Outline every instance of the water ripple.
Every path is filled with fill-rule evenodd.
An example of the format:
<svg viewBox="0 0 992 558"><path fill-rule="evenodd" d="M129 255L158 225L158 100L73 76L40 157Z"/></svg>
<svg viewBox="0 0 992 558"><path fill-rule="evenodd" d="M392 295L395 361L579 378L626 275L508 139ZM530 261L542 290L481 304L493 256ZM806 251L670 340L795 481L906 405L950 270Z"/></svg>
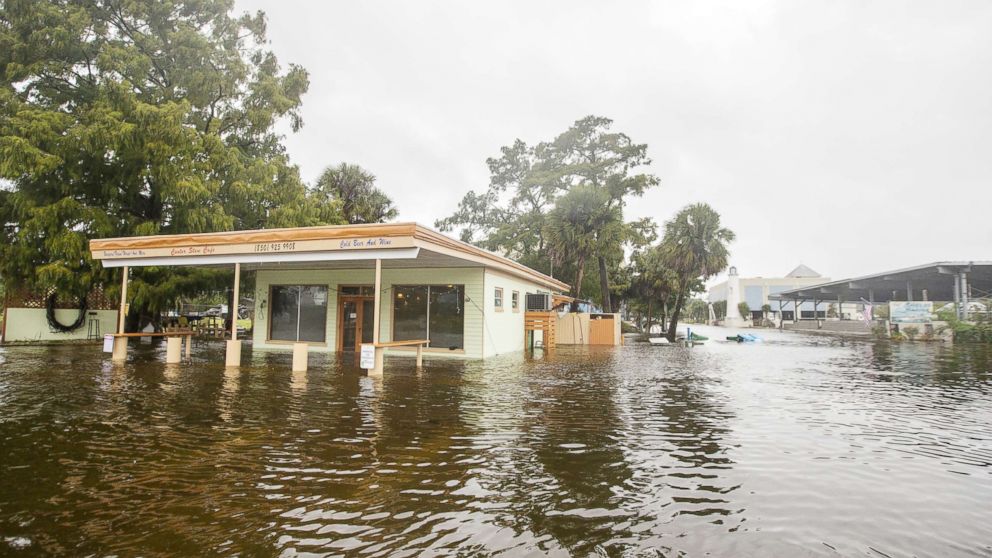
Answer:
<svg viewBox="0 0 992 558"><path fill-rule="evenodd" d="M222 345L200 346L192 366L166 366L161 345L137 346L127 366L113 366L92 347L8 347L0 350L0 554L145 554L432 556L437 555L769 555L990 556L992 536L992 353L983 347L857 342L770 332L761 346L714 342L691 349L632 344L620 349L561 348L552 355L502 357L484 362L431 362L419 373L402 360L388 363L385 378L370 378L331 356L314 355L309 373L289 372L289 355L255 352L238 371L222 368Z"/></svg>

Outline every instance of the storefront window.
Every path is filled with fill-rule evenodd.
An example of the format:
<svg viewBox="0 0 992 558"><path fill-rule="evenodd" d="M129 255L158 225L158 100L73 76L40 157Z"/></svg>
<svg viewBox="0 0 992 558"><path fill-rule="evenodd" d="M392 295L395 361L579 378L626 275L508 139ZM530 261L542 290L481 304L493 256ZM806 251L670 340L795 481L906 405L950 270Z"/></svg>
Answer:
<svg viewBox="0 0 992 558"><path fill-rule="evenodd" d="M424 285L420 286L394 286L393 340L429 339L433 348L460 349L464 348L464 285Z"/></svg>
<svg viewBox="0 0 992 558"><path fill-rule="evenodd" d="M434 348L463 349L464 309L464 288L460 285L450 285L448 286L430 286L429 324L430 326L429 337Z"/></svg>
<svg viewBox="0 0 992 558"><path fill-rule="evenodd" d="M427 310L428 306L428 286L396 286L394 289L393 340L412 340L428 338L427 330L428 320Z"/></svg>
<svg viewBox="0 0 992 558"><path fill-rule="evenodd" d="M325 342L327 310L327 287L312 285L275 285L271 287L270 306L270 340L287 341Z"/></svg>

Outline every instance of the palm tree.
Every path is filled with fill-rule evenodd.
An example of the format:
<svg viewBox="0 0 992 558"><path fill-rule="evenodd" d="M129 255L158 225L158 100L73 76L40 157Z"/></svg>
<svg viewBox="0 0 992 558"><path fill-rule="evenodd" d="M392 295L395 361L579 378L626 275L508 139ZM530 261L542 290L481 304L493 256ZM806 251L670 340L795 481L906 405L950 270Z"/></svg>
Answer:
<svg viewBox="0 0 992 558"><path fill-rule="evenodd" d="M632 273L634 277L632 281L632 293L647 310L648 317L646 331L649 332L653 321L655 302L661 311L660 322L664 326L666 311L677 278L670 267L666 263L659 244L648 248L642 252L632 254L631 259Z"/></svg>
<svg viewBox="0 0 992 558"><path fill-rule="evenodd" d="M380 223L394 219L398 213L391 199L375 185L376 176L357 165L342 163L337 166L329 166L320 175L312 194L328 200L338 200L343 217L349 224Z"/></svg>
<svg viewBox="0 0 992 558"><path fill-rule="evenodd" d="M575 282L572 287L572 296L579 298L586 264L589 257L596 253L603 241L614 236L616 227L622 226L622 218L619 208L610 206L608 194L603 189L588 185L577 185L556 201L556 205L549 214L544 233L551 253L561 256L570 255L576 266Z"/></svg>
<svg viewBox="0 0 992 558"><path fill-rule="evenodd" d="M665 234L660 246L660 250L666 263L674 271L676 278L675 304L667 334L669 340L674 341L682 307L691 287L711 277L727 267L729 254L727 245L735 239L734 232L720 226L720 215L708 205L703 203L686 206L670 221L665 224Z"/></svg>

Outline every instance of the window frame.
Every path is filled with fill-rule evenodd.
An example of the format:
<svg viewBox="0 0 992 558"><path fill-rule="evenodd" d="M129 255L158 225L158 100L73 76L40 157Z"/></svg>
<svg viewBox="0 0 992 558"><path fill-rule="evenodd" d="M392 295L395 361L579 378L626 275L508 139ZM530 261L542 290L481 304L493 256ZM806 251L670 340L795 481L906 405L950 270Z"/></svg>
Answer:
<svg viewBox="0 0 992 558"><path fill-rule="evenodd" d="M330 311L329 305L331 288L330 284L312 283L304 284L282 283L272 283L268 285L268 293L266 317L267 321L266 330L266 344L286 344L305 343L311 346L327 346L328 340L327 316ZM272 322L273 298L273 289L280 287L322 287L326 289L327 293L327 303L325 303L324 326L323 341L305 341L293 340L273 339L271 335ZM299 338L299 329L297 329L297 338Z"/></svg>
<svg viewBox="0 0 992 558"><path fill-rule="evenodd" d="M462 339L462 347L455 350L433 347L429 345L422 350L430 352L443 352L449 354L464 354L467 337L466 330L467 307L463 303L469 301L467 285L458 283L435 283L413 284L390 284L389 290L391 294L388 299L390 308L389 340L396 341L395 331L396 319L395 288L402 288L427 287L427 338L430 339L430 287L460 287L462 291L463 302ZM389 350L399 351L416 350L416 347L394 347Z"/></svg>
<svg viewBox="0 0 992 558"><path fill-rule="evenodd" d="M502 287L494 287L494 308L496 312L504 312L504 291Z"/></svg>
<svg viewBox="0 0 992 558"><path fill-rule="evenodd" d="M344 296L347 297L361 297L374 298L374 290L375 288L373 284L350 283L337 284L337 293L338 297ZM343 290L351 288L358 288L359 290L358 294L344 293ZM363 294L362 289L368 289L368 294Z"/></svg>
<svg viewBox="0 0 992 558"><path fill-rule="evenodd" d="M514 313L520 313L520 292L514 289L511 293L511 308Z"/></svg>

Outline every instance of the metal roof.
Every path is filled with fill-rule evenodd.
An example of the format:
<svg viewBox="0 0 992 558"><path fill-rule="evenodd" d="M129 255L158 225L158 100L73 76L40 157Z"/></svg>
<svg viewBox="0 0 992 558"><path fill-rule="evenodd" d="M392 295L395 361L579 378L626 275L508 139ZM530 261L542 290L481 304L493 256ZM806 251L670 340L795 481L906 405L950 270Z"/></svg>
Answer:
<svg viewBox="0 0 992 558"><path fill-rule="evenodd" d="M786 277L793 278L812 278L821 277L821 275L804 264L800 264L796 268L786 275Z"/></svg>
<svg viewBox="0 0 992 558"><path fill-rule="evenodd" d="M967 273L968 283L975 289L987 292L992 291L992 261L944 261L823 283L789 290L769 295L770 300L833 300L838 298L849 301L864 299L872 299L879 303L895 300L908 300L908 289L912 289L914 300L922 300L922 291L926 289L928 301L950 301L954 299L954 278L961 272Z"/></svg>

